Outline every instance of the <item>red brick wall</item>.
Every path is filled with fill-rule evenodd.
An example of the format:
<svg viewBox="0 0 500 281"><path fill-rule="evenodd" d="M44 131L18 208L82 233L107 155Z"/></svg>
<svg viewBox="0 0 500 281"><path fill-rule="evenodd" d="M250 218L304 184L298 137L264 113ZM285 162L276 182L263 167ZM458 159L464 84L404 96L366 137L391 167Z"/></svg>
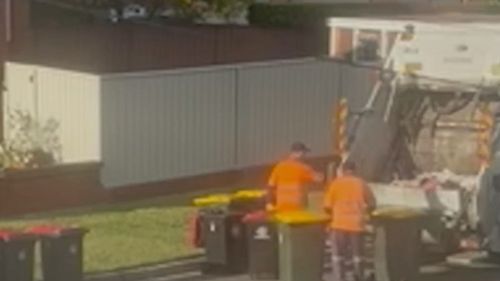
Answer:
<svg viewBox="0 0 500 281"><path fill-rule="evenodd" d="M106 197L104 190L100 188L99 181L99 165L92 163L90 164L83 164L71 165L28 171L7 172L5 176L0 179L0 215L4 216L38 212L80 206L104 201Z"/></svg>
<svg viewBox="0 0 500 281"><path fill-rule="evenodd" d="M110 25L109 24L63 27L47 27L34 30L31 42L13 56L13 60L24 61L58 67L95 72L118 72L173 68L245 62L313 56L326 54L327 45L325 41L327 37L327 30L301 30L243 27L176 26L162 27L132 24Z"/></svg>
<svg viewBox="0 0 500 281"><path fill-rule="evenodd" d="M139 185L108 189L103 188L100 183L100 163L83 163L33 170L7 172L0 180L0 217L4 217L59 210L100 204L124 202L203 190L215 188L244 188L253 187L257 188L263 186L269 173L270 167L257 167L250 169L224 172L183 178L153 183L146 183ZM312 160L310 164L319 170L324 170L331 158L325 157Z"/></svg>
<svg viewBox="0 0 500 281"><path fill-rule="evenodd" d="M351 52L353 47L352 43L353 41L353 34L352 30L344 29L340 29L339 27L336 32L336 43L335 48L336 58L345 58L345 56Z"/></svg>

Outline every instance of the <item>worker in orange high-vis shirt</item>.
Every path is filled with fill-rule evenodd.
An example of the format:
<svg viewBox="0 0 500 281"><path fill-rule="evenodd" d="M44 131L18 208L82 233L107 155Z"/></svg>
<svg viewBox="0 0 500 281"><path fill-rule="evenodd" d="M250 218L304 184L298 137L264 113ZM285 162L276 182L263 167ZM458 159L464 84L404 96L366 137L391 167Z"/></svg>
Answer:
<svg viewBox="0 0 500 281"><path fill-rule="evenodd" d="M268 186L269 202L275 211L297 211L302 210L307 207L307 184L314 182L320 183L324 177L319 173L315 171L309 166L302 161L310 150L306 145L301 142L297 142L292 144L290 153L287 158L279 162L273 169L268 182Z"/></svg>
<svg viewBox="0 0 500 281"><path fill-rule="evenodd" d="M375 199L372 192L363 180L355 175L356 166L354 162L346 161L342 166L341 175L337 178L329 185L324 201L324 209L331 217L330 229L331 231L330 239L332 250L332 257L333 281L344 281L348 272L346 270L346 263L352 261L353 265L355 280L360 281L364 280L363 257L363 248L364 242L363 236L365 229L365 220L369 212L375 208Z"/></svg>

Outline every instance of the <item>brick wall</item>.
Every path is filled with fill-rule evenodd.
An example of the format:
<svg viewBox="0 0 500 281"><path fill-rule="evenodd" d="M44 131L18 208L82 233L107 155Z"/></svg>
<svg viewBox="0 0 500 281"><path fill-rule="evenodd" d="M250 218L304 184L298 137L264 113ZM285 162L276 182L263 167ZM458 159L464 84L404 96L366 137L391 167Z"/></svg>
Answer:
<svg viewBox="0 0 500 281"><path fill-rule="evenodd" d="M269 28L218 26L158 26L134 24L94 24L65 27L47 27L34 29L30 41L12 55L12 60L85 71L104 73L176 68L208 65L295 58L299 57L316 56L326 54L327 46L327 29L308 29L300 30Z"/></svg>

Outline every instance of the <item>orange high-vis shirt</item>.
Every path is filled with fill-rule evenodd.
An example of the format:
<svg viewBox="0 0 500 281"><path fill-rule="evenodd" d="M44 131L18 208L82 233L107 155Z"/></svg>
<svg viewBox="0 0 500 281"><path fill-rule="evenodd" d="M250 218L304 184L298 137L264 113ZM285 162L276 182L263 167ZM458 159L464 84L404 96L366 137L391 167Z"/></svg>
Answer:
<svg viewBox="0 0 500 281"><path fill-rule="evenodd" d="M366 189L364 181L353 176L342 176L333 181L328 188L326 195L324 198L324 207L332 210L333 214L332 215L331 228L334 229L355 232L362 232L364 229L364 224L365 214L367 207L366 196L365 192Z"/></svg>
<svg viewBox="0 0 500 281"><path fill-rule="evenodd" d="M277 211L294 211L304 209L304 202L306 194L305 185L313 181L315 176L314 171L307 165L299 161L291 159L283 160L275 166L268 181L268 185L276 189L276 203L275 207Z"/></svg>

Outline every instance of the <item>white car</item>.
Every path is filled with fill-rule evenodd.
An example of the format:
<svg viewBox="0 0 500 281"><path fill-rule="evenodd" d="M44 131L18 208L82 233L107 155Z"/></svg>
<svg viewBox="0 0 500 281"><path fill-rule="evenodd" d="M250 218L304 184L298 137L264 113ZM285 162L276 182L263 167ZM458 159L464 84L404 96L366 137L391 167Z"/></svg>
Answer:
<svg viewBox="0 0 500 281"><path fill-rule="evenodd" d="M142 6L138 4L131 4L124 7L123 10L122 14L122 18L126 20L129 19L140 19L147 18L148 15L146 7Z"/></svg>

